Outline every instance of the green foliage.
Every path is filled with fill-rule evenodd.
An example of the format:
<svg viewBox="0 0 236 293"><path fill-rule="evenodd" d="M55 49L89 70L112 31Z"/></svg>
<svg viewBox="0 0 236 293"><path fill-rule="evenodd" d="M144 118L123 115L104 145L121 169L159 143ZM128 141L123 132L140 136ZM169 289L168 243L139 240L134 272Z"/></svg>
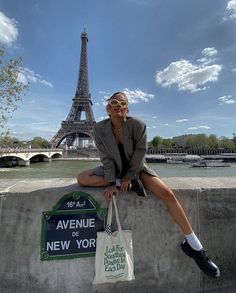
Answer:
<svg viewBox="0 0 236 293"><path fill-rule="evenodd" d="M150 147L170 148L174 146L175 144L174 140L169 138L162 138L159 136L155 136L148 144L149 148Z"/></svg>
<svg viewBox="0 0 236 293"><path fill-rule="evenodd" d="M215 149L221 148L228 149L235 149L236 151L236 135L234 132L233 134L233 139L230 139L226 137L222 137L218 138L215 134L211 134L208 136L205 134L197 134L193 135L193 134L174 137L173 139L166 139L159 137L161 136L156 136L148 143L149 147L157 147L161 148L180 147L194 148Z"/></svg>
<svg viewBox="0 0 236 293"><path fill-rule="evenodd" d="M0 148L30 148L28 147L35 148L50 148L50 146L49 142L45 139L41 137L35 137L30 141L21 141L18 139L14 137L10 137L9 135L5 135L0 137Z"/></svg>
<svg viewBox="0 0 236 293"><path fill-rule="evenodd" d="M174 147L175 143L174 143L173 139L167 138L169 139L162 139L161 145L164 147L169 148Z"/></svg>
<svg viewBox="0 0 236 293"><path fill-rule="evenodd" d="M49 148L50 146L49 142L45 139L41 137L34 137L30 142L32 148Z"/></svg>
<svg viewBox="0 0 236 293"><path fill-rule="evenodd" d="M0 127L3 128L13 112L18 108L17 103L21 98L22 93L28 88L28 84L20 82L18 78L20 73L22 69L22 59L20 58L16 60L12 60L6 61L4 58L4 50L0 48Z"/></svg>
<svg viewBox="0 0 236 293"><path fill-rule="evenodd" d="M234 148L236 151L236 133L233 133L233 140Z"/></svg>
<svg viewBox="0 0 236 293"><path fill-rule="evenodd" d="M208 141L208 145L210 149L217 149L219 146L219 142L216 136L217 135L212 134L210 136L209 134Z"/></svg>
<svg viewBox="0 0 236 293"><path fill-rule="evenodd" d="M13 148L22 147L24 145L23 142L22 142L18 139L14 137L10 137L9 135L5 135L0 137L0 147L3 148Z"/></svg>
<svg viewBox="0 0 236 293"><path fill-rule="evenodd" d="M229 138L223 136L221 137L220 138L219 143L219 147L221 148L232 149L234 148L234 144L232 139L231 141Z"/></svg>
<svg viewBox="0 0 236 293"><path fill-rule="evenodd" d="M193 135L187 138L186 141L186 146L190 147L205 148L208 146L208 139L206 135L204 134L196 134L198 135Z"/></svg>
<svg viewBox="0 0 236 293"><path fill-rule="evenodd" d="M162 140L163 139L159 136L155 136L150 142L150 146L157 147L161 144Z"/></svg>

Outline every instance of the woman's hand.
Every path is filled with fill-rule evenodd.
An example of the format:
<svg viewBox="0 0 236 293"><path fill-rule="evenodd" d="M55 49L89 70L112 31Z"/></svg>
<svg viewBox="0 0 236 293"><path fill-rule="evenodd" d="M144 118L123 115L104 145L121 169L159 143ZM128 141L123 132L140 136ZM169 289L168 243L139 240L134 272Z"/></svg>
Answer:
<svg viewBox="0 0 236 293"><path fill-rule="evenodd" d="M131 189L131 179L121 179L120 193L121 192L126 192Z"/></svg>
<svg viewBox="0 0 236 293"><path fill-rule="evenodd" d="M104 191L104 195L107 200L111 200L113 195L118 195L119 193L119 192L116 186L114 185L110 186L108 186Z"/></svg>

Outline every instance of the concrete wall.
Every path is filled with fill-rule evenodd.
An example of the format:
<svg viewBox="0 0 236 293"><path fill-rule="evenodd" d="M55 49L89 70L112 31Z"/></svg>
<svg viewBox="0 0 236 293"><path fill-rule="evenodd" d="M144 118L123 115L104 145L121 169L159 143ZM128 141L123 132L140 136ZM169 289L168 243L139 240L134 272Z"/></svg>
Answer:
<svg viewBox="0 0 236 293"><path fill-rule="evenodd" d="M180 249L180 243L183 237L177 226L173 223L162 202L151 194L145 199L139 197L132 193L128 193L118 198L118 207L123 228L133 230L135 273L136 281L92 286L94 275L94 257L80 258L69 260L40 261L40 239L42 212L50 210L62 196L72 191L81 190L90 194L105 208L106 203L102 195L103 189L78 187L74 179L26 180L0 180L1 191L0 214L0 293L7 293L93 293L124 292L128 293L189 292L203 292L236 285L236 254L235 250L236 222L236 178L172 178L163 180L175 190L188 215L196 233L200 235L200 239L211 256L221 268L221 278L217 280L209 278L201 273L192 260L184 255Z"/></svg>

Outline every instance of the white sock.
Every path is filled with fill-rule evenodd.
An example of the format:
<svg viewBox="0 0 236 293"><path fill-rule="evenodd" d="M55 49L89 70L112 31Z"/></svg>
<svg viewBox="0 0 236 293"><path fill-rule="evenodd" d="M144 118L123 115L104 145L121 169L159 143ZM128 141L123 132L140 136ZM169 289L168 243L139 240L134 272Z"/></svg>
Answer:
<svg viewBox="0 0 236 293"><path fill-rule="evenodd" d="M201 243L193 231L191 234L187 235L185 235L188 243L193 249L198 251L202 249L203 247Z"/></svg>

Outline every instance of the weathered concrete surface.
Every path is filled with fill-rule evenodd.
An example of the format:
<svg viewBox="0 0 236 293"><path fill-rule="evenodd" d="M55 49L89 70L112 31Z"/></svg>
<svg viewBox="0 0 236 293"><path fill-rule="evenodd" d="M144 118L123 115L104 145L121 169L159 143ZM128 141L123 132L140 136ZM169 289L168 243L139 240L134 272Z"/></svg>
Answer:
<svg viewBox="0 0 236 293"><path fill-rule="evenodd" d="M104 293L111 292L116 293L125 291L126 293L191 292L221 292L226 287L234 292L236 284L236 259L235 246L236 224L236 177L229 178L168 178L163 180L174 189L180 201L183 205L197 234L199 234L202 242L212 258L217 262L221 269L221 278L217 280L211 279L202 274L193 262L181 252L179 245L183 237L177 226L173 223L163 203L151 194L147 199L140 198L133 193L128 193L118 198L118 207L123 228L133 230L135 273L136 281L99 285L92 285L94 274L94 257L40 262L40 240L42 212L50 210L62 196L72 191L81 190L90 194L105 208L106 203L102 195L103 189L78 187L74 179L26 180L0 180L0 190L1 194L0 211L0 293L46 293L50 292L83 293Z"/></svg>

